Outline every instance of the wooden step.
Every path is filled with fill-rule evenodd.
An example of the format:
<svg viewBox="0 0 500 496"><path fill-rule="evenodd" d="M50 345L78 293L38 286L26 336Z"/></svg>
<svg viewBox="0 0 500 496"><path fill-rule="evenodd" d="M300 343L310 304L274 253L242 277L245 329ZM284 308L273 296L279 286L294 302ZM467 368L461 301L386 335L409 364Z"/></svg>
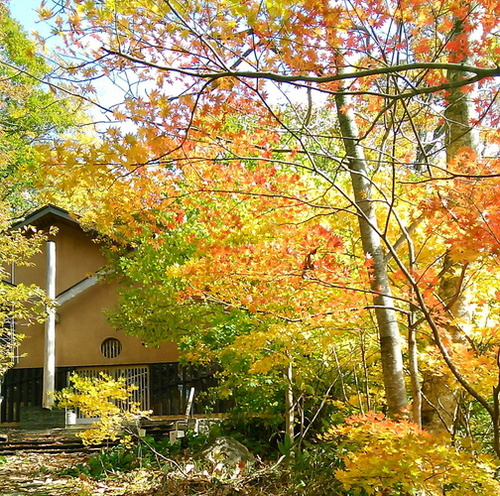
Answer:
<svg viewBox="0 0 500 496"><path fill-rule="evenodd" d="M0 455L4 456L14 454L21 451L30 452L60 453L63 452L89 452L98 450L105 446L104 444L89 447L84 445L81 440L76 436L74 431L67 431L62 429L50 431L27 431L19 429L20 430L10 430L1 434L0 441Z"/></svg>

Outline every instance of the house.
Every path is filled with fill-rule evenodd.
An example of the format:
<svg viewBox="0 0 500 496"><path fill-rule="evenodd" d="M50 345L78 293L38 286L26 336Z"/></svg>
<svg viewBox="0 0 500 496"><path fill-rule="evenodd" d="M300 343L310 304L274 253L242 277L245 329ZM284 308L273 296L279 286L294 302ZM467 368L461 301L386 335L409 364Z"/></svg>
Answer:
<svg viewBox="0 0 500 496"><path fill-rule="evenodd" d="M17 424L28 427L43 426L52 427L64 424L64 412L53 408L53 391L66 387L71 371L87 376L98 376L102 370L113 377L125 377L128 383L137 385L135 398L144 410L152 410L154 416L177 416L184 412L187 398L192 387L199 391L213 385L214 381L209 371L187 366L182 368L178 362L178 352L175 343L166 343L158 348L146 348L138 338L126 335L111 328L104 315L104 310L113 308L117 301L116 286L102 281L98 272L103 269L105 260L95 233L83 230L79 222L66 211L53 205L41 208L13 227L33 226L47 232L55 226L55 233L50 234L41 254L33 258L33 266L11 267L9 284L32 283L44 288L56 305L48 308L48 317L45 323L27 327L21 322L14 323L14 331L25 335L13 366L4 376L1 387L0 425ZM86 422L85 418L77 418L76 422ZM199 403L195 402L195 408L201 409Z"/></svg>

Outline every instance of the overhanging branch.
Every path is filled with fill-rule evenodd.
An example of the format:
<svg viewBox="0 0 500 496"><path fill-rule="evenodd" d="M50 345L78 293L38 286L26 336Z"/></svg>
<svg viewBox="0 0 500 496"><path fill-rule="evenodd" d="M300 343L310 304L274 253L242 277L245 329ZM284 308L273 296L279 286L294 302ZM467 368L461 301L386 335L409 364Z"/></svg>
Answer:
<svg viewBox="0 0 500 496"><path fill-rule="evenodd" d="M302 83L306 89L311 87L308 83L324 84L381 75L394 74L417 70L437 70L456 71L462 73L472 73L472 76L436 85L413 89L407 92L393 95L382 93L378 94L385 98L402 99L421 94L426 94L466 86L487 78L500 76L500 66L488 68L452 63L419 62L345 72L326 76L308 75L291 75L281 74L269 71L248 71L226 70L214 72L180 67L166 66L133 56L123 52L103 47L100 49L110 55L114 55L144 66L155 68L161 71L178 73L195 78L213 81L223 78L252 79L265 79L270 81L300 85ZM343 91L326 91L330 93L343 93Z"/></svg>

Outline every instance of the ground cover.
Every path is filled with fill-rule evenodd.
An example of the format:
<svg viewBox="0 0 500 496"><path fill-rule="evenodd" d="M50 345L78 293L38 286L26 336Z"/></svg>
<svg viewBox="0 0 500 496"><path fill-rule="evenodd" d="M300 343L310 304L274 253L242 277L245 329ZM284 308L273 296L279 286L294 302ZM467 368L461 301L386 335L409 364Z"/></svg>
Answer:
<svg viewBox="0 0 500 496"><path fill-rule="evenodd" d="M30 494L41 496L91 496L105 494L109 496L146 496L153 495L158 487L155 481L158 475L157 471L139 469L126 473L111 474L103 480L95 480L83 474L76 475L68 475L67 470L77 465L85 462L88 456L80 453L57 453L22 453L0 458L0 495L5 496L14 496Z"/></svg>
<svg viewBox="0 0 500 496"><path fill-rule="evenodd" d="M237 470L222 475L221 471L201 469L188 461L182 465L168 470L149 467L122 472L108 473L104 478L93 478L78 470L90 457L81 453L21 453L0 458L0 496L23 496L27 495L46 496L96 496L104 494L108 496L176 496L194 494L210 496L225 496L237 494L248 496L259 496L277 494L272 467L265 466L249 475Z"/></svg>

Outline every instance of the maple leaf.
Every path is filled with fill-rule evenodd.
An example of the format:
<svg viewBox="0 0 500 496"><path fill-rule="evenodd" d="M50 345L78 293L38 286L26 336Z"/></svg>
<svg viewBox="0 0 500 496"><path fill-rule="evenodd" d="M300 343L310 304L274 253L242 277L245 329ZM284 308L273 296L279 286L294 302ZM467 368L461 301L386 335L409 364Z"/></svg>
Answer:
<svg viewBox="0 0 500 496"><path fill-rule="evenodd" d="M201 8L197 2L171 2L168 8L151 0L125 2L68 4L65 32L68 54L82 62L71 74L82 79L108 77L133 81L126 96L112 108L102 101L103 110L128 126L99 128L98 138L90 143L85 136L71 136L46 155L47 177L55 189L81 192L95 222L103 232L135 249L138 259L125 271L145 296L137 306L137 288L129 287L117 323L135 333L139 319L143 333L177 341L195 357L198 345L230 366L233 358L251 377L270 378L284 391L283 370L287 359L302 364L297 373L307 376L306 356L319 372L321 363L332 363L332 348L357 349L369 334L377 337L355 365L365 374L366 392L342 391L346 398L357 398L357 409L383 401L370 388L385 389L388 411L395 416L407 412L406 384L413 383L418 398L419 367L407 377L412 332L418 332L419 347L442 345L439 354L427 353L419 368L432 375L424 360L435 365L441 379L453 376L491 417L491 373L484 387L470 383L475 367L495 370L490 334L500 320L494 288L500 235L498 162L496 155L500 114L494 98L498 89L496 18L499 6L491 0L434 4L425 1L328 3L312 0L232 3L210 0ZM396 442L394 450L404 454L390 463L413 463L404 443L412 444L411 427L373 421ZM478 314L467 323L454 315L457 304L469 298ZM460 335L462 327L470 347L454 347L452 328ZM442 447L430 444L421 459L431 460ZM451 297L442 291L449 282L463 281ZM487 152L482 158L471 131L478 132ZM379 356L381 363L369 368L366 355ZM87 44L90 38L98 41L99 53ZM172 302L174 318L164 310ZM414 363L418 364L419 350L414 346ZM490 318L491 326L476 324ZM156 292L147 291L154 280ZM240 386L245 379L232 377Z"/></svg>

